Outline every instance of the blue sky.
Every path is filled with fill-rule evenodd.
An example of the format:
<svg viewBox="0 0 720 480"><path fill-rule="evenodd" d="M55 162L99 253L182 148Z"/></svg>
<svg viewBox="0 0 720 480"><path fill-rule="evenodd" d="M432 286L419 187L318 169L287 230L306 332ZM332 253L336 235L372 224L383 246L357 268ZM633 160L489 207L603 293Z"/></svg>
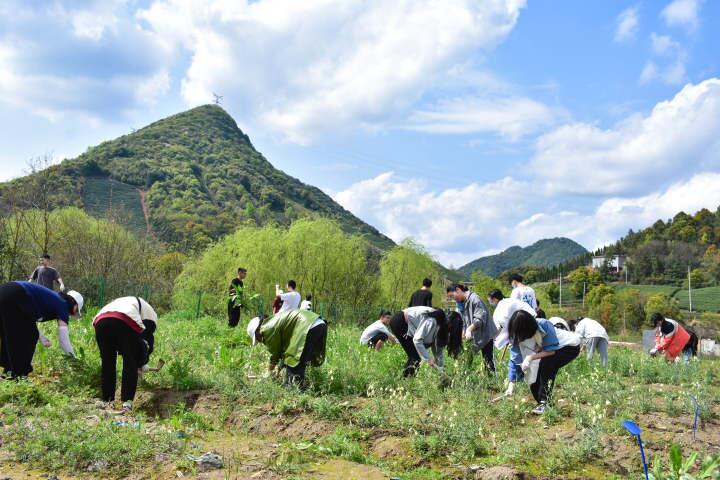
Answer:
<svg viewBox="0 0 720 480"><path fill-rule="evenodd" d="M87 148L168 115L212 100L212 91L224 95L223 104L260 151L277 167L323 189L351 211L397 240L414 237L446 264L460 265L480 255L551 236L569 236L591 249L681 210L716 209L720 203L720 3L707 0L608 1L582 2L566 0L406 1L183 0L27 1L7 0L0 5L0 179L22 175L27 159L51 153L58 160L75 156Z"/></svg>

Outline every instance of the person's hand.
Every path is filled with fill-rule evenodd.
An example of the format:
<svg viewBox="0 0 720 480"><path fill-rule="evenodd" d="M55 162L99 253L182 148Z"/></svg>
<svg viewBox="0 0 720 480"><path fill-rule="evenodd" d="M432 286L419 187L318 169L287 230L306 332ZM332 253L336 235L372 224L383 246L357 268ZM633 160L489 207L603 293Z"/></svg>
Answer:
<svg viewBox="0 0 720 480"><path fill-rule="evenodd" d="M522 363L521 368L523 372L527 372L530 368L530 366L533 360L533 356L531 355L527 355L524 359Z"/></svg>
<svg viewBox="0 0 720 480"><path fill-rule="evenodd" d="M509 382L509 383L508 387L504 393L504 396L508 397L513 395L515 386L515 382Z"/></svg>
<svg viewBox="0 0 720 480"><path fill-rule="evenodd" d="M45 337L46 336L41 336L40 339L42 345L47 348L51 347L52 343L49 338Z"/></svg>
<svg viewBox="0 0 720 480"><path fill-rule="evenodd" d="M465 334L464 336L466 340L472 340L473 336L473 327L471 326L466 329Z"/></svg>
<svg viewBox="0 0 720 480"><path fill-rule="evenodd" d="M434 358L430 358L428 361L428 363L431 367L436 368L438 368Z"/></svg>
<svg viewBox="0 0 720 480"><path fill-rule="evenodd" d="M657 354L657 347L653 347L653 348L649 350L649 354L654 356L655 355Z"/></svg>

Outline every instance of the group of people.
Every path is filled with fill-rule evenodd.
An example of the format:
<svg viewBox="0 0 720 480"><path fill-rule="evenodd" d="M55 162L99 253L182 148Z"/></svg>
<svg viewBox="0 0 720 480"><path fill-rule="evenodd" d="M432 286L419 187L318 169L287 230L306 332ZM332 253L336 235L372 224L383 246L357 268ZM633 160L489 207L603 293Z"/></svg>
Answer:
<svg viewBox="0 0 720 480"><path fill-rule="evenodd" d="M558 317L547 319L540 308L533 289L524 284L521 275L512 275L510 279L513 294L507 299L498 288L487 293L487 302L495 309L493 314L483 299L463 284L453 284L446 288L448 299L455 302L456 308L449 312L432 307L431 279L424 279L422 288L412 295L408 307L394 314L387 311L381 312L380 318L363 331L359 342L379 351L387 343L399 343L408 357L403 372L403 376L413 376L423 363L441 370L444 363L443 349L447 349L449 354L456 356L463 352L467 359L465 366L472 367L475 356L482 355L484 369L492 375L496 371L494 350L510 351L508 366L508 387L503 396L513 395L517 382L526 380L537 403L532 412L539 414L544 413L558 371L577 357L584 344L589 359L598 351L602 365L606 366L609 338L603 326L591 318L582 318L569 323Z"/></svg>
<svg viewBox="0 0 720 480"><path fill-rule="evenodd" d="M568 322L558 317L545 318L532 288L524 284L520 274L509 277L513 294L508 298L497 288L487 293L487 302L463 284L453 284L445 289L448 297L457 307L448 311L433 307L432 279L424 278L421 288L412 294L408 307L396 312L382 311L378 319L362 332L359 343L380 351L386 344L400 344L407 357L403 370L404 377L414 376L423 363L442 372L444 365L444 349L452 356L465 355L470 368L476 355L482 355L484 370L493 375L496 370L494 349L502 350L502 360L509 349L507 389L501 397L513 395L518 382L526 380L536 402L533 413L542 414L547 406L558 371L577 357L584 346L589 360L598 352L602 366L607 366L609 338L606 329L592 318L579 318ZM44 254L29 281L10 282L0 285L0 364L11 378L27 376L32 370L32 362L37 342L50 347L51 341L39 334L38 322L56 321L59 346L68 356L75 357L67 328L71 319L80 317L84 302L82 295L74 290L67 291L58 272L49 265L50 257ZM286 384L306 389L306 368L324 363L327 338L327 322L312 310L312 298L308 295L303 302L294 280L288 280L285 292L277 285L272 317L257 316L248 321L247 330L252 345L264 344L270 353L268 376L278 376L284 367ZM104 401L111 402L115 399L117 355L123 356L121 399L124 408L131 409L140 373L155 370L149 367L159 315L144 298L128 296L116 299L101 308L92 322L101 359L101 394ZM656 313L651 320L656 330L656 345L650 353L663 353L669 361L697 353L697 337L676 321ZM239 268L229 287L228 322L230 327L238 326L246 299L243 282L248 270Z"/></svg>
<svg viewBox="0 0 720 480"><path fill-rule="evenodd" d="M68 357L75 358L75 353L70 341L68 327L72 319L80 318L84 305L84 298L79 292L72 290L65 292L65 286L57 270L50 266L50 256L43 254L29 281L13 281L0 285L0 363L6 375L12 378L25 377L33 371L32 362L38 341L46 347L51 347L51 341L39 333L38 323L56 321L59 346ZM139 372L152 370L148 364L154 345L154 333L157 327L158 316L152 306L144 299L137 297L123 297L112 301L103 307L93 319L96 340L101 358L101 398L109 402L114 400L116 388L116 363L118 354L123 357L121 396L125 410L131 408L136 391ZM57 282L59 290L53 290Z"/></svg>

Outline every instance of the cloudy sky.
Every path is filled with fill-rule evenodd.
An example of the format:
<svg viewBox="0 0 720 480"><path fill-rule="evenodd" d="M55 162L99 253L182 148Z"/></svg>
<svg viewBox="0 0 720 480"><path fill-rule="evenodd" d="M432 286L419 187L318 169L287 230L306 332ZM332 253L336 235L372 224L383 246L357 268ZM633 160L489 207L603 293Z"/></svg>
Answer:
<svg viewBox="0 0 720 480"><path fill-rule="evenodd" d="M27 159L51 153L57 159L76 156L90 146L173 113L211 101L213 91L223 96L223 105L273 164L301 180L321 187L344 206L397 241L413 236L446 264L458 266L478 256L552 236L567 236L592 249L680 210L717 209L720 198L720 2L697 0L582 1L572 0L102 0L2 0L0 8L0 180L22 175Z"/></svg>

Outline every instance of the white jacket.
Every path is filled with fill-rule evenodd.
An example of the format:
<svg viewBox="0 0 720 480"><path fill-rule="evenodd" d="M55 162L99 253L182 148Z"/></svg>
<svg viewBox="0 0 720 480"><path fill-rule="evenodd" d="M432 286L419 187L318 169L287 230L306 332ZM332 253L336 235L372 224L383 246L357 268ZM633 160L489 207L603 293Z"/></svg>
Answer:
<svg viewBox="0 0 720 480"><path fill-rule="evenodd" d="M101 309L95 317L92 324L95 325L103 318L113 318L121 320L139 334L146 328L142 320L148 320L157 323L158 317L153 307L142 298L128 296L130 297L122 297L112 301Z"/></svg>

